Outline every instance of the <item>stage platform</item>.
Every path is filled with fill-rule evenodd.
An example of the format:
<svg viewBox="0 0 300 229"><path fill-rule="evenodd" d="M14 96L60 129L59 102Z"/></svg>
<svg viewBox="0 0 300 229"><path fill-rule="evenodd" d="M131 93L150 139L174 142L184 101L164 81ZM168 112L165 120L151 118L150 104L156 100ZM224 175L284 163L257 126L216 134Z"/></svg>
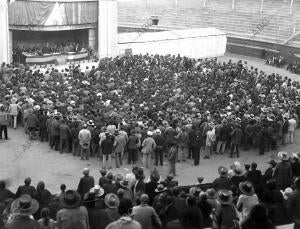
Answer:
<svg viewBox="0 0 300 229"><path fill-rule="evenodd" d="M88 57L88 52L86 51L82 51L80 52L68 52L65 54L56 53L50 54L45 54L42 56L26 56L26 64L32 65L37 64L35 65L54 64L68 62L77 61L85 59Z"/></svg>

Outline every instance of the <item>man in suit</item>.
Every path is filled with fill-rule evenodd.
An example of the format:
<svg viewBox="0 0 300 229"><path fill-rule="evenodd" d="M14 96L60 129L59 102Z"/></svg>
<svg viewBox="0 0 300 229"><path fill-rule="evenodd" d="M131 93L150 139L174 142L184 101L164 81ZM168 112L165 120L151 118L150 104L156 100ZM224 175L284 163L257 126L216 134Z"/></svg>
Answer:
<svg viewBox="0 0 300 229"><path fill-rule="evenodd" d="M24 181L25 185L21 186L19 186L17 190L16 195L17 198L25 194L27 194L31 196L31 197L35 197L36 193L36 191L35 187L30 185L31 183L31 179L30 177L26 177Z"/></svg>
<svg viewBox="0 0 300 229"><path fill-rule="evenodd" d="M60 146L60 153L63 153L63 150L66 146L67 150L67 153L71 152L70 151L69 143L69 139L71 135L71 132L69 127L66 123L65 120L62 120L60 126L59 126Z"/></svg>
<svg viewBox="0 0 300 229"><path fill-rule="evenodd" d="M300 227L300 178L297 178L295 181L295 185L296 189L289 197L287 200L287 207L288 211L292 217L294 222L295 222L294 229L299 229Z"/></svg>
<svg viewBox="0 0 300 229"><path fill-rule="evenodd" d="M149 199L148 195L146 194L142 194L140 199L141 203L140 205L133 207L132 213L133 215L133 219L137 221L141 224L143 229L162 228L162 224L160 219L156 212L152 207L148 205Z"/></svg>
<svg viewBox="0 0 300 229"><path fill-rule="evenodd" d="M90 172L89 168L84 168L83 172L84 176L80 179L80 181L78 185L77 191L81 196L82 200L83 199L85 194L89 192L89 190L95 186L94 179L92 176L89 176L89 172Z"/></svg>
<svg viewBox="0 0 300 229"><path fill-rule="evenodd" d="M257 169L257 165L254 161L252 164L251 162L251 169L247 174L247 180L251 182L253 184L256 194L260 197L262 196L263 188L263 177L261 171Z"/></svg>

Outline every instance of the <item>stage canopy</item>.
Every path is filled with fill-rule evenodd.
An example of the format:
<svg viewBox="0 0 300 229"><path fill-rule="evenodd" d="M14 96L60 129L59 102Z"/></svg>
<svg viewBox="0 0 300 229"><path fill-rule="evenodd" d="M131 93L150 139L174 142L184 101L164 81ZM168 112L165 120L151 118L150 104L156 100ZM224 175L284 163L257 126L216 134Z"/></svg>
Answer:
<svg viewBox="0 0 300 229"><path fill-rule="evenodd" d="M176 30L169 31L140 33L124 33L118 35L118 40L119 54L124 54L130 50L134 54L159 54L163 55L170 54L186 56L194 58L203 58L223 56L226 50L227 37L225 33L215 28L202 28L198 29Z"/></svg>

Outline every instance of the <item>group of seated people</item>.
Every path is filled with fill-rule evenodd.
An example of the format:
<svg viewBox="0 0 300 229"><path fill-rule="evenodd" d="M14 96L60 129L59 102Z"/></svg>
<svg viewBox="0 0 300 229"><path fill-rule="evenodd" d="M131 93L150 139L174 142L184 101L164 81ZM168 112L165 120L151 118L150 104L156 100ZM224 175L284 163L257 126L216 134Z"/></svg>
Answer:
<svg viewBox="0 0 300 229"><path fill-rule="evenodd" d="M88 167L83 170L83 175L78 184L77 189L68 188L63 183L60 187L60 193L54 194L49 191L43 181L38 182L36 188L31 185L31 178L25 178L25 184L18 187L15 194L5 186L9 182L2 180L0 184L0 228L11 229L145 229L200 229L204 228L223 229L239 228L244 229L272 229L279 225L287 228L298 228L300 224L300 202L299 153L293 155L292 159L287 152L278 152L279 161L272 160L268 162L271 166L263 173L257 168L257 164L246 165L245 168L236 160L229 170L223 166L218 167L219 177L209 184L202 184L204 177L198 177L198 184L190 186L179 186L177 181L171 176L167 176L164 181L156 169L151 172L150 177L146 179L142 167L133 167L132 172L125 175L117 174L101 169L99 180L95 181ZM292 167L298 169L298 174L293 173Z"/></svg>
<svg viewBox="0 0 300 229"><path fill-rule="evenodd" d="M283 56L279 55L269 55L271 56L267 56L266 60L266 64L267 64L278 67L284 67L282 66L286 65L286 61Z"/></svg>
<svg viewBox="0 0 300 229"><path fill-rule="evenodd" d="M288 70L293 73L298 74L300 74L300 66L299 61L295 61L295 62L288 64L287 69Z"/></svg>
<svg viewBox="0 0 300 229"><path fill-rule="evenodd" d="M59 41L61 42L51 43L47 42L43 44L35 44L31 47L27 47L23 46L22 47L18 46L13 47L13 55L37 56L41 56L49 54L58 53L75 52L79 52L83 48L79 41Z"/></svg>

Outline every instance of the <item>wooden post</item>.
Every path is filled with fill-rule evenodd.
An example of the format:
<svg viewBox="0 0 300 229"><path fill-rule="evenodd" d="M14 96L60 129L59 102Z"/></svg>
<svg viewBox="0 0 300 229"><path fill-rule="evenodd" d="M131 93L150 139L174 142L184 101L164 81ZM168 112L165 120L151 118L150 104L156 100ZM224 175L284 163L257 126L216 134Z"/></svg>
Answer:
<svg viewBox="0 0 300 229"><path fill-rule="evenodd" d="M264 12L263 11L263 8L264 0L261 0L261 2L260 13Z"/></svg>
<svg viewBox="0 0 300 229"><path fill-rule="evenodd" d="M234 10L235 6L235 0L232 0L232 10Z"/></svg>
<svg viewBox="0 0 300 229"><path fill-rule="evenodd" d="M175 0L176 6L177 8L178 4L178 0Z"/></svg>
<svg viewBox="0 0 300 229"><path fill-rule="evenodd" d="M207 0L204 0L203 3L203 7L206 7L206 4Z"/></svg>

